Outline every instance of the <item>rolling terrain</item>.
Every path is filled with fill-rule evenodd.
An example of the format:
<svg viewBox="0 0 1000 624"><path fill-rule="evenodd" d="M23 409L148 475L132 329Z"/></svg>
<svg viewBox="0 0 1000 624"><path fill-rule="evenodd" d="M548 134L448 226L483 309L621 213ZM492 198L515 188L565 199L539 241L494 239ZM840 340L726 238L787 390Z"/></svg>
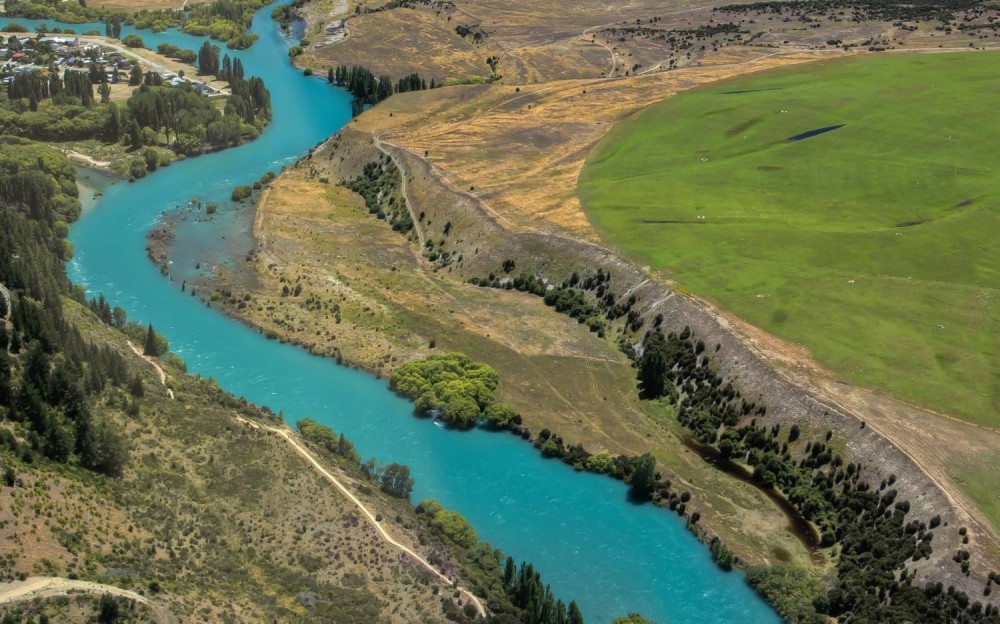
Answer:
<svg viewBox="0 0 1000 624"><path fill-rule="evenodd" d="M994 182L998 167L993 129L968 113L992 99L1000 54L968 54L887 56L833 61L719 83L674 97L616 127L595 150L581 176L581 198L595 226L616 247L761 328L808 348L819 362L858 385L877 387L909 401L989 427L1000 425L1000 344L996 340L1000 256L989 240L997 228L998 200Z"/></svg>
<svg viewBox="0 0 1000 624"><path fill-rule="evenodd" d="M694 486L696 506L709 530L725 536L747 560L804 564L800 549L776 550L774 538L754 546L762 527L741 514L775 513L769 502L728 496L727 478L708 477L680 446L691 441L669 406L639 400L625 380L606 415L557 413L548 406L563 403L571 411L594 402L566 392L586 370L600 384L612 377L597 371L576 350L596 339L553 342L554 312L532 307L522 294L485 291L467 295L467 280L497 273L499 281L530 272L556 286L573 271L611 270L617 296L637 296L642 331L614 327L604 341L618 346L640 343L654 316L662 314L664 327L679 331L687 324L706 344L719 344L713 362L743 390L768 404L766 424L796 426L814 436L828 432L845 461L862 461L878 480L893 482L918 518L941 514L948 526L968 527L966 533L938 532L930 562L911 569L920 580L952 584L983 601L981 580L996 566L1000 522L994 497L994 466L976 458L996 457L1000 434L978 415L952 418L872 388L878 384L849 384L822 358L711 295L701 299L697 290L641 254L635 254L590 217L577 193L577 181L591 152L620 135L609 129L657 101L736 86L740 80L769 80L781 66L793 76L864 62L864 52L910 48L943 52L994 46L989 27L957 27L979 20L993 24L992 8L960 8L948 18L860 13L846 21L835 9L689 6L674 13L631 6L637 14L604 23L587 8L579 34L545 24L533 36L536 60L548 57L550 64L529 62L529 52L518 45L530 11L461 2L453 7L306 4L311 43L297 62L320 71L341 59L356 59L377 74L399 65L400 51L384 50L362 60L350 39L376 35L400 11L430 12L446 23L472 24L476 16L484 34L474 45L483 54L501 56L493 83L399 94L364 113L347 129L283 176L265 200L256 231L265 253L253 260L257 286L237 276L219 291L230 296L231 313L315 350L384 374L436 345L462 350L498 368L504 400L526 400L520 410L531 430L542 426L590 450L652 451L668 475ZM899 142L907 88L893 94L899 116L858 105L851 121L821 119L822 115L807 102L790 129L761 121L741 129L760 133L762 144L783 147L785 139L826 127L847 124L789 142L796 150L815 150L859 127L891 146ZM369 162L396 177L387 224L365 223L360 200L335 185L347 185ZM837 232L920 229L900 202L887 224L855 202L840 220L820 218L791 225L821 233L824 225ZM884 56L874 60L885 65L866 84L890 90L887 79L899 73L892 63L923 62L950 78L948 63L961 63L964 55ZM571 349L559 368L544 379L560 380L551 387L526 384L524 364L534 353ZM343 306L335 321L314 309L319 293L334 283L354 312ZM924 210L927 224L949 221L949 209L976 214L975 203ZM436 78L442 75L439 54L425 63L407 54L408 69ZM546 46L559 39L605 61L585 62ZM533 320L512 329L490 308L506 306ZM280 298L280 284L303 279L304 301ZM994 261L987 252L952 265L952 275ZM838 254L836 241L815 261L848 262L859 248ZM956 364L981 372L962 346L948 344ZM971 550L971 575L958 571L952 556L958 548ZM990 85L971 79L965 101L971 107ZM851 186L830 178L823 189L858 195L861 182ZM710 19L733 21L735 31L698 31ZM413 223L402 238L393 230L402 205ZM349 17L334 37L315 36L334 18ZM975 157L984 144L960 152L969 168L986 165ZM764 99L778 92L732 93L727 98ZM967 317L989 318L989 306L961 310ZM882 292L862 293L843 307L876 300ZM531 332L545 327L545 340L532 345ZM721 133L752 120L756 115L731 121ZM324 286L319 267L337 268ZM504 279L500 269L512 259L517 267ZM635 190L628 180L615 182L626 195ZM672 224L644 223L643 234ZM897 267L904 262L900 252L884 261ZM741 512L720 514L719 500ZM236 306L248 294L259 305ZM928 152L926 143L912 144L914 153ZM818 178L794 177L803 188ZM989 378L975 380L989 394ZM634 434L645 432L646 443L635 443ZM905 241L924 250L926 240ZM814 569L830 579L826 565Z"/></svg>

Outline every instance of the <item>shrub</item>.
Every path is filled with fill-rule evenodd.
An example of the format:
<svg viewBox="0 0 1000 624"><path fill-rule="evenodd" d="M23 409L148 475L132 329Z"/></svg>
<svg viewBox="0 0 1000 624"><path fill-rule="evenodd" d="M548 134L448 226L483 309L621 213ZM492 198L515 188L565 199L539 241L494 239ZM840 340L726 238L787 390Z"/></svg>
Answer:
<svg viewBox="0 0 1000 624"><path fill-rule="evenodd" d="M234 188L231 195L232 202L242 202L252 196L253 190L251 186L247 185L241 185Z"/></svg>
<svg viewBox="0 0 1000 624"><path fill-rule="evenodd" d="M122 43L128 47L135 48L144 48L145 46L143 41L139 35L133 34L129 34L122 39Z"/></svg>

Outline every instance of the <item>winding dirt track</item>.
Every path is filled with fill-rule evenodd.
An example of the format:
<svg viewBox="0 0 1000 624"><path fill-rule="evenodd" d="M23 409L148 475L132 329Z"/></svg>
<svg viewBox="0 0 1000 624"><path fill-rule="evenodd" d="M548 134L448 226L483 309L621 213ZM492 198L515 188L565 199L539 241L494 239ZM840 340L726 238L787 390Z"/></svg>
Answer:
<svg viewBox="0 0 1000 624"><path fill-rule="evenodd" d="M135 592L109 585L57 577L31 577L23 581L0 584L0 604L4 604L63 596L79 593L96 594L100 595L107 594L128 599L150 607L157 624L174 624L178 621L169 610L154 604L147 598Z"/></svg>
<svg viewBox="0 0 1000 624"><path fill-rule="evenodd" d="M468 589L455 585L451 579L410 548L394 539L379 522L375 514L367 507L338 479L321 465L312 453L297 441L293 432L286 428L280 428L263 425L237 415L236 420L253 428L271 432L285 439L317 472L331 483L358 508L384 541L412 558L428 571L449 585L453 586L475 605L480 618L485 618L487 613L481 601ZM151 358L144 354L128 340L128 347L138 356L143 358L153 366L159 374L161 385L166 386L166 374L162 367ZM167 392L171 399L175 398L171 389L167 388ZM3 594L0 594L0 603L2 603Z"/></svg>
<svg viewBox="0 0 1000 624"><path fill-rule="evenodd" d="M128 347L132 350L134 354L142 358L155 368L159 376L161 385L166 386L167 375L161 366L151 357L144 354L130 341L127 341ZM170 399L175 399L172 389L166 387L166 391Z"/></svg>
<svg viewBox="0 0 1000 624"><path fill-rule="evenodd" d="M285 439L295 450L302 457L311 464L314 469L331 483L360 510L369 522L386 542L412 558L428 571L449 585L453 586L474 604L480 617L485 619L486 611L480 600L470 591L463 587L455 585L451 579L437 569L420 555L405 545L395 540L378 521L375 514L369 509L339 480L319 463L312 453L297 441L293 432L285 428L279 428L263 425L236 415L237 420L255 429L261 429L278 435Z"/></svg>

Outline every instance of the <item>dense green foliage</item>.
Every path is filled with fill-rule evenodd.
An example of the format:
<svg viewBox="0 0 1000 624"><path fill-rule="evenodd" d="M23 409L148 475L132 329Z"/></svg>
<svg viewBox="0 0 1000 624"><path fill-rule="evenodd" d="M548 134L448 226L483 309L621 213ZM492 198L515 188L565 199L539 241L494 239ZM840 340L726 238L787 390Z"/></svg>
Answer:
<svg viewBox="0 0 1000 624"><path fill-rule="evenodd" d="M428 499L420 502L417 508L419 512L426 514L430 519L431 526L447 539L463 547L468 548L473 546L479 541L475 530L462 515L456 512L446 509L436 501Z"/></svg>
<svg viewBox="0 0 1000 624"><path fill-rule="evenodd" d="M186 155L197 155L207 145L211 150L238 145L244 141L256 138L270 116L270 95L259 78L252 77L247 81L232 82L233 94L228 98L224 114L220 112L211 100L202 96L187 82L175 87L142 85L127 102L127 114L135 128L148 128L152 132L146 133L154 142L162 132L168 143L173 140L177 151ZM129 137L130 143L135 147L151 144L146 135L133 133ZM120 123L126 124L124 117Z"/></svg>
<svg viewBox="0 0 1000 624"><path fill-rule="evenodd" d="M127 77L130 84L138 87L124 106L107 101L110 93L107 73L91 60L88 70L66 70L61 78L57 73L36 71L17 74L7 85L5 98L0 99L0 134L10 134L43 141L100 140L107 144L123 143L135 154L127 163L130 176L138 178L170 161L169 153L145 149L154 146L169 147L182 156L197 155L206 149L215 150L233 146L257 137L271 117L270 95L262 81L255 77L244 78L242 64L225 56L222 68L231 88L224 111L220 112L214 101L203 96L195 85L185 82L175 86L164 86L160 75L154 72L143 74L136 63ZM167 45L160 50L179 58L188 59L194 52ZM211 53L217 56L219 48L206 43ZM94 85L101 96L101 102L95 102ZM13 37L9 45L21 45ZM37 49L31 54L44 54Z"/></svg>
<svg viewBox="0 0 1000 624"><path fill-rule="evenodd" d="M73 167L65 157L50 149L25 140L6 137L0 143L0 265L0 283L11 292L11 332L0 322L0 412L23 433L28 445L22 446L11 436L2 443L21 455L22 461L29 461L35 452L59 463L73 463L111 476L120 475L128 454L120 436L108 422L94 415L92 406L108 385L123 386L131 377L122 355L106 346L85 342L78 328L63 315L63 297L82 297L69 286L63 264L72 254L65 236L79 213Z"/></svg>
<svg viewBox="0 0 1000 624"><path fill-rule="evenodd" d="M197 60L198 56L197 52L187 49L183 49L168 43L162 43L157 46L157 52L162 55L172 58L185 63L192 64Z"/></svg>
<svg viewBox="0 0 1000 624"><path fill-rule="evenodd" d="M475 362L463 354L449 353L409 362L395 369L390 375L389 386L394 391L414 399L417 413L426 416L439 417L453 427L468 429L490 416L501 419L508 423L514 420L511 408L489 408L495 404L494 393L500 382L496 370L485 364Z"/></svg>
<svg viewBox="0 0 1000 624"><path fill-rule="evenodd" d="M239 185L233 188L231 195L231 201L238 202L244 201L252 196L253 192L252 186L248 185Z"/></svg>
<svg viewBox="0 0 1000 624"><path fill-rule="evenodd" d="M328 77L330 81L350 91L354 98L353 106L355 116L363 111L365 106L374 105L396 93L427 89L426 81L415 73L400 79L394 84L389 76L382 76L378 78L368 69L357 65L350 67L342 65L333 70L331 69Z"/></svg>
<svg viewBox="0 0 1000 624"><path fill-rule="evenodd" d="M360 463L360 458L352 442L345 437L343 433L338 436L329 428L307 418L298 421L296 425L301 435L310 442L324 449L330 453L344 458L350 463Z"/></svg>
<svg viewBox="0 0 1000 624"><path fill-rule="evenodd" d="M137 48L144 48L145 45L141 37L135 34L131 34L126 36L122 39L122 43L128 47Z"/></svg>
<svg viewBox="0 0 1000 624"><path fill-rule="evenodd" d="M141 10L130 16L121 11L86 6L86 2L67 2L53 3L24 0L9 0L6 4L6 15L27 18L56 20L71 23L104 22L107 36L120 37L122 24L131 25L138 29L149 29L157 33L175 27L195 36L206 36L225 42L230 49L245 49L253 44L257 36L248 32L251 25L253 13L264 4L264 0L219 0L191 5L182 10Z"/></svg>
<svg viewBox="0 0 1000 624"><path fill-rule="evenodd" d="M770 603L780 615L788 621L800 624L821 624L827 621L824 617L816 613L814 603L827 592L824 583L809 571L791 566L753 566L746 569L747 582Z"/></svg>
<svg viewBox="0 0 1000 624"><path fill-rule="evenodd" d="M739 390L713 370L703 343L686 330L664 336L659 329L648 331L642 343L641 365L652 366L646 356L650 350L660 351L661 375L666 386L662 392L677 403L678 420L703 442L716 445L723 458L738 458L753 467L753 479L763 487L780 489L798 512L820 528L823 546L839 545L836 585L825 594L817 597L812 606L814 612L842 618L853 616L863 621L919 621L1000 622L1000 614L952 588L944 592L940 584L918 587L907 573L907 566L930 555L933 532L925 521L907 518L910 502L897 500L894 475L873 488L862 464L846 463L829 445L831 434L821 441L798 440L793 447L779 425L759 426L753 417L766 415L766 408L743 398ZM713 555L723 568L725 554L713 541ZM652 371L639 372L644 380Z"/></svg>
<svg viewBox="0 0 1000 624"><path fill-rule="evenodd" d="M612 622L612 624L656 624L637 613L631 613L627 615L615 618Z"/></svg>
<svg viewBox="0 0 1000 624"><path fill-rule="evenodd" d="M1000 68L1000 54L988 53L853 58L763 73L685 92L652 107L613 129L591 156L580 178L580 196L595 226L619 248L760 327L810 349L819 361L862 387L877 386L906 399L980 423L995 424L1000 416L1000 351L982 333L992 322L1000 284L1000 248L990 238L1000 227L995 180L1000 167L1000 129L969 115L992 97L992 80ZM841 124L841 128L792 142L790 136Z"/></svg>
<svg viewBox="0 0 1000 624"><path fill-rule="evenodd" d="M523 611L520 621L526 624L583 624L583 617L576 604L572 602L568 605L555 598L549 586L543 583L539 574L532 565L522 562L519 568L515 568L515 561L509 557L505 560L504 573L504 588L512 603Z"/></svg>
<svg viewBox="0 0 1000 624"><path fill-rule="evenodd" d="M343 183L345 187L362 196L369 212L379 218L388 222L394 230L405 234L413 229L413 222L404 199L397 191L401 183L401 178L398 169L389 157L385 156L378 161L368 163L364 166L362 175Z"/></svg>

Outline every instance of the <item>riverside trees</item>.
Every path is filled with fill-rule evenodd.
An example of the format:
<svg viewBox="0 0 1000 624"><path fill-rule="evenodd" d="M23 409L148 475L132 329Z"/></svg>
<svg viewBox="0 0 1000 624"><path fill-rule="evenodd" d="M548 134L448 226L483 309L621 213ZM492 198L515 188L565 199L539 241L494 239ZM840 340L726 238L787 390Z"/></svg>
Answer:
<svg viewBox="0 0 1000 624"><path fill-rule="evenodd" d="M34 71L16 74L6 87L7 97L0 105L0 134L11 134L46 141L62 141L96 139L112 144L124 140L127 146L140 153L121 166L137 177L170 159L164 155L157 163L138 162L142 148L157 146L171 147L178 153L186 156L195 155L206 149L214 150L232 146L256 138L271 117L270 94L262 80L256 77L243 78L243 65L237 61L230 64L227 73L231 88L224 111L220 111L213 101L203 96L198 86L188 83L164 87L161 75L154 72L143 74L138 65L132 65L128 84L138 87L123 106L110 101L111 92L104 71L67 70L62 73ZM177 56L187 52L179 49L166 49ZM101 96L99 102L95 100L95 83Z"/></svg>
<svg viewBox="0 0 1000 624"><path fill-rule="evenodd" d="M554 597L550 587L542 582L540 574L529 564L522 562L519 568L515 568L515 562L511 557L507 557L504 566L503 584L506 592L512 603L523 611L520 621L526 624L583 624L583 616L574 601L567 605Z"/></svg>
<svg viewBox="0 0 1000 624"><path fill-rule="evenodd" d="M765 415L765 408L741 396L740 391L713 369L704 345L688 329L663 335L659 328L649 331L643 339L643 354L638 363L645 393L654 387L645 380L655 373L666 379L659 397L668 395L676 405L678 420L703 443L717 445L722 454L739 458L753 468L753 478L765 489L780 489L796 509L819 529L823 546L839 545L836 583L811 606L814 612L806 621L823 621L816 613L837 618L852 617L860 621L915 621L1000 622L1000 614L951 587L946 592L940 583L918 586L907 566L930 556L933 533L925 521L909 518L910 503L898 499L893 476L873 486L862 464L847 463L830 445L831 434L813 442L800 440L798 426L784 434L779 425L763 426L754 419ZM782 579L760 577L760 591L781 592ZM728 556L721 545L711 544L715 556L722 566ZM655 366L663 367L659 372L647 369Z"/></svg>
<svg viewBox="0 0 1000 624"><path fill-rule="evenodd" d="M472 361L469 357L458 353L448 353L409 362L394 370L390 376L390 389L415 400L416 411L419 415L440 417L451 426L462 429L469 429L484 419L497 419L496 425L505 426L517 416L510 406L496 407L494 393L499 383L499 377L493 368L485 364Z"/></svg>
<svg viewBox="0 0 1000 624"><path fill-rule="evenodd" d="M354 107L355 115L360 113L364 106L376 104L396 93L426 89L427 85L425 80L415 73L400 79L394 86L390 76L383 76L376 78L374 74L365 67L356 65L349 67L340 64L335 71L331 69L328 73L328 82L334 82L350 91L355 98Z"/></svg>
<svg viewBox="0 0 1000 624"><path fill-rule="evenodd" d="M69 224L79 216L73 167L63 155L29 141L7 137L0 140L0 232L0 280L11 293L11 332L0 326L0 413L15 423L16 435L4 437L0 444L20 454L23 460L37 453L59 463L75 463L92 470L114 476L119 475L128 456L122 440L110 423L94 414L93 405L109 385L122 386L128 378L128 367L119 353L107 347L85 341L79 328L63 315L63 299L73 295L63 267L72 250L64 239Z"/></svg>

